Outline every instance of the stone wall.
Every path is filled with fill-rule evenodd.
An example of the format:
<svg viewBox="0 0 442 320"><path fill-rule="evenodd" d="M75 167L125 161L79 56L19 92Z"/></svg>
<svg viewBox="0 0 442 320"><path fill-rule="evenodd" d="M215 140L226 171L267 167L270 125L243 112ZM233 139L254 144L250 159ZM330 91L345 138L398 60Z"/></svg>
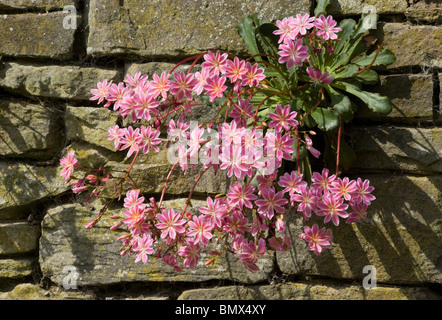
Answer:
<svg viewBox="0 0 442 320"><path fill-rule="evenodd" d="M333 0L329 12L337 19L357 16L364 10L374 8L380 16L377 27L370 32L396 54L397 61L386 69L380 69L381 83L372 90L388 96L394 106L391 115L380 117L361 106L355 122L345 130L346 137L356 151L358 159L348 175L360 175L372 181L377 199L373 204L367 220L357 225L340 226L335 243L329 251L318 257L305 250L305 242L297 238L302 226L294 214L289 217L289 231L293 236L293 248L287 252L268 252L258 272L249 272L228 255L209 267L199 264L195 270L177 273L152 260L146 265L133 263L133 257L120 257L118 235L109 231L111 220L106 218L93 230L85 230L83 225L97 214L84 204L82 197L73 195L59 175L59 158L73 147L82 161L97 166L104 163L113 164L123 160L123 155L114 152L111 144L106 142L107 128L120 121L115 115L89 101L89 90L103 79L118 81L138 70L148 74L168 70L181 58L210 49L220 49L246 56L246 50L236 32L236 24L244 15L256 12L263 18L274 20L299 13L313 13L314 0L152 0L148 1L136 0L0 0L0 53L3 65L0 69L0 279L0 299L387 299L441 299L442 269L442 175L442 138L440 115L442 52L442 7L437 0ZM161 184L170 167L163 151L135 166L135 176L147 194L157 194L161 189ZM169 197L172 205L180 206L195 174L173 176ZM225 191L226 181L221 177L208 177L196 191L201 195ZM366 290L362 286L365 265L376 267L377 288ZM71 271L78 274L77 288L67 288L62 284ZM204 110L198 110L196 117L204 117ZM202 202L196 199L193 204L196 209Z"/></svg>

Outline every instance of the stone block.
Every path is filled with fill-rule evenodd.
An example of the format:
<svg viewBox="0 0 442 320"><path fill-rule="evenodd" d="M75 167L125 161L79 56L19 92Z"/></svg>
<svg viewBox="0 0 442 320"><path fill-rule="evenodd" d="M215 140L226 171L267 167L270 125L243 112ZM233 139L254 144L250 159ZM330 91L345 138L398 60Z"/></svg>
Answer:
<svg viewBox="0 0 442 320"><path fill-rule="evenodd" d="M91 0L89 7L89 25L90 29L87 46L87 53L94 56L119 55L137 55L145 57L184 56L200 53L206 50L213 50L217 49L229 51L235 54L247 54L245 47L236 30L238 22L246 15L257 12L262 19L275 20L298 13L306 13L310 11L311 1L307 0L297 1L289 1L279 0L270 2L266 1L234 1L230 0L214 1L185 0L175 1L160 0L147 2L140 0L134 0L129 3L116 0Z"/></svg>
<svg viewBox="0 0 442 320"><path fill-rule="evenodd" d="M357 15L361 15L361 13L393 14L398 14L403 13L407 10L408 6L408 2L405 0L332 0L330 4L327 8L327 13L334 16Z"/></svg>
<svg viewBox="0 0 442 320"><path fill-rule="evenodd" d="M44 160L53 158L56 154L61 143L62 136L60 133L61 125L59 119L61 112L43 104L30 103L20 100L1 100L0 105L0 142L0 155L7 157L17 157Z"/></svg>
<svg viewBox="0 0 442 320"><path fill-rule="evenodd" d="M29 259L23 258L21 259L0 259L0 279L17 279L26 277L32 275L33 267L35 263L35 259Z"/></svg>
<svg viewBox="0 0 442 320"><path fill-rule="evenodd" d="M392 64L388 66L388 69L401 68L406 68L414 66L419 66L423 68L442 68L442 28L438 26L425 25L419 26L403 23L378 23L377 28L370 31L373 36L379 39L379 43L383 41L385 43L383 48L392 50L396 57L396 61Z"/></svg>
<svg viewBox="0 0 442 320"><path fill-rule="evenodd" d="M31 225L26 222L16 222L14 223L0 223L0 255L16 254L21 253L26 253L38 250L38 241L40 234L40 225Z"/></svg>
<svg viewBox="0 0 442 320"><path fill-rule="evenodd" d="M403 75L399 74L394 75L380 76L380 83L376 86L369 89L389 98L393 110L388 115L384 116L371 111L364 105L361 106L356 114L357 118L376 120L377 121L400 122L433 121L433 103L432 99L434 87L433 79L431 74L408 74Z"/></svg>
<svg viewBox="0 0 442 320"><path fill-rule="evenodd" d="M1 87L11 92L33 98L37 97L66 99L75 100L89 100L92 96L89 90L97 88L97 82L101 82L105 79L115 82L119 80L118 71L98 68L73 66L64 66L41 64L25 64L13 62L6 62L0 72L0 87Z"/></svg>
<svg viewBox="0 0 442 320"><path fill-rule="evenodd" d="M352 127L346 132L349 141L356 153L357 159L352 168L376 171L377 170L401 170L415 173L442 172L442 132L439 127L427 128L416 128L385 125L380 126Z"/></svg>
<svg viewBox="0 0 442 320"><path fill-rule="evenodd" d="M68 5L72 5L76 6L78 1L79 0L0 0L0 10L48 10L61 9Z"/></svg>
<svg viewBox="0 0 442 320"><path fill-rule="evenodd" d="M273 263L274 255L270 252L258 263L262 270L255 272L250 272L234 257L229 254L220 257L220 260L208 266L204 265L206 254L202 252L202 257L195 269L178 272L159 261L153 257L149 257L147 264L140 262L134 264L135 256L127 254L121 258L119 251L122 243L116 239L126 232L121 228L111 233L109 227L116 222L108 217L112 214L122 214L122 208L112 208L92 230L85 230L84 225L95 217L98 212L93 212L79 204L67 204L49 209L42 222L42 235L40 239L40 250L39 261L43 274L56 283L60 285L66 275L62 272L65 267L74 267L78 275L77 286L89 286L111 284L123 282L176 282L180 281L189 282L197 282L213 280L229 280L244 283L258 283L265 280L274 267ZM185 199L177 199L163 202L167 207L182 208ZM196 213L198 208L206 202L194 200L191 211Z"/></svg>
<svg viewBox="0 0 442 320"><path fill-rule="evenodd" d="M412 3L405 13L406 17L410 20L419 23L423 23L428 22L440 24L442 21L442 8L440 5L440 1L436 0L428 0L426 1L419 1Z"/></svg>
<svg viewBox="0 0 442 320"><path fill-rule="evenodd" d="M366 219L358 224L345 224L342 220L338 227L326 225L333 230L333 245L319 256L306 250L306 242L298 237L303 231L303 221L299 214L287 214L288 224L288 234L292 237L293 245L289 252L276 252L277 263L283 274L300 275L312 275L340 279L350 279L361 282L368 274L363 268L368 265L375 267L377 284L421 284L442 282L441 254L442 250L441 235L441 215L442 201L441 196L442 180L440 175L423 177L405 176L367 176L361 178L370 180L375 189L373 193L377 199L369 206ZM317 223L323 225L321 217L316 217ZM311 226L313 221L306 224Z"/></svg>
<svg viewBox="0 0 442 320"><path fill-rule="evenodd" d="M23 283L15 286L11 291L1 292L0 295L0 300L93 300L98 298L92 293L76 291L77 290L68 290L66 291L61 288L57 287L50 287L49 289L45 289L35 284L27 283Z"/></svg>
<svg viewBox="0 0 442 320"><path fill-rule="evenodd" d="M186 290L179 296L178 300L222 300L226 301L231 300L293 300L440 300L441 296L435 292L425 287L418 287L380 286L366 291L362 286L342 284L341 285L308 283L298 283L286 282L281 284L245 286L230 286L214 288Z"/></svg>
<svg viewBox="0 0 442 320"><path fill-rule="evenodd" d="M0 55L14 57L26 57L45 58L65 60L73 57L73 48L75 29L63 27L63 21L66 17L67 13L60 12L43 13L32 13L3 15L0 27ZM77 16L77 24L80 23L81 16Z"/></svg>

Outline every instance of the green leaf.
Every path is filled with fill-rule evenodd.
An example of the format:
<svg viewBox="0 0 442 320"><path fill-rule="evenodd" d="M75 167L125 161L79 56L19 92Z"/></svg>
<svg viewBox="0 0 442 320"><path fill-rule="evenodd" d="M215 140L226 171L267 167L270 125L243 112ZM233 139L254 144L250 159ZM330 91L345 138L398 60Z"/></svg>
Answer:
<svg viewBox="0 0 442 320"><path fill-rule="evenodd" d="M348 83L335 81L333 84L336 87L340 89L348 92L354 95L362 100L372 111L380 113L385 115L391 112L392 108L390 102L388 98L377 93L373 93L361 90L356 86Z"/></svg>
<svg viewBox="0 0 442 320"><path fill-rule="evenodd" d="M343 19L339 25L339 26L342 30L341 31L337 33L337 35L340 40L336 45L335 48L335 54L339 54L346 43L352 34L356 25L356 22L352 19Z"/></svg>
<svg viewBox="0 0 442 320"><path fill-rule="evenodd" d="M392 51L391 51L387 49L380 51L379 53L372 65L373 66L386 65L386 66L391 64L395 62L396 58ZM358 60L353 62L355 64L359 66L368 66L372 62L376 55L376 51L369 55L362 58Z"/></svg>
<svg viewBox="0 0 442 320"><path fill-rule="evenodd" d="M238 33L245 43L247 47L252 55L256 55L260 53L259 52L254 31L253 18L251 15L247 15L242 19L238 25L237 29ZM263 59L259 56L256 56L255 59L256 61L260 61Z"/></svg>
<svg viewBox="0 0 442 320"><path fill-rule="evenodd" d="M379 15L372 13L362 14L361 18L358 24L349 38L349 40L343 47L342 51L348 54L351 59L355 57L366 50L365 44L361 42L363 36L367 31L373 27L373 21L377 19Z"/></svg>
<svg viewBox="0 0 442 320"><path fill-rule="evenodd" d="M324 131L329 131L334 129L338 127L339 125L339 117L332 111L326 108L317 108L311 112L311 115L316 122L319 128L320 129Z"/></svg>
<svg viewBox="0 0 442 320"><path fill-rule="evenodd" d="M324 13L322 14L326 15L326 7L330 4L331 0L318 0L317 3L317 5L314 11L315 16L317 16L321 13Z"/></svg>
<svg viewBox="0 0 442 320"><path fill-rule="evenodd" d="M355 76L358 71L359 71L359 67L353 64L350 64L346 66L335 71L334 74L334 79L338 79L349 78Z"/></svg>
<svg viewBox="0 0 442 320"><path fill-rule="evenodd" d="M333 107L334 110L340 114L343 120L343 121L348 122L352 120L354 115L350 99L345 95L335 90L330 86L329 85L325 85L325 89L329 94L331 99L331 103Z"/></svg>
<svg viewBox="0 0 442 320"><path fill-rule="evenodd" d="M379 81L379 77L376 71L369 69L370 70L366 70L359 74L357 74L354 78L366 85L376 85Z"/></svg>

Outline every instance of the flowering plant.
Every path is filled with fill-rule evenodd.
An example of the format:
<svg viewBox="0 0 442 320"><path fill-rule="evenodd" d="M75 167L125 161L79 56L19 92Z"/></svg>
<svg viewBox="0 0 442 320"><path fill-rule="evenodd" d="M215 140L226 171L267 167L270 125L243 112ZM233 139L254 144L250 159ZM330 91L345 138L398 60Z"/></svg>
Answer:
<svg viewBox="0 0 442 320"><path fill-rule="evenodd" d="M89 199L107 192L111 200L123 198L121 215L110 217L116 221L111 230L123 230L121 255L135 254L135 262L157 258L178 270L196 267L203 249L211 254L208 264L225 252L233 253L249 270L258 271L257 261L270 249L284 251L290 248L291 238L285 234L287 212L291 207L302 216L305 223L304 232L299 236L307 242L307 249L319 254L332 245L332 231L326 224L354 223L365 219L367 208L375 198L368 180L340 177L340 165L349 166L347 153L351 150L342 139L342 123L352 121L356 105L350 100L355 96L363 100L374 111L388 113L391 108L386 98L362 90L362 84L373 84L378 75L369 67L392 61L392 53L381 49L361 58L361 36L368 30L363 18L357 27L352 19L343 20L338 28L333 18L322 13L327 2L320 1L315 16L299 15L278 20L275 24L259 21L256 15L248 16L239 24L238 30L253 55L247 60L221 51L210 51L185 59L168 72L153 75L151 79L139 72L119 83L104 80L91 90L93 101L119 114L128 125L110 127L108 139L113 141L115 150L125 152L131 163L126 170L115 172L105 166L96 169L83 167L76 158L74 149L60 160L63 179L72 184L74 193L90 192ZM171 168L159 198L146 199L130 172L139 155L160 151L161 146L170 149ZM203 168L190 188L187 200L181 210L166 207L163 201L172 172L181 169L184 174L195 169L198 162ZM205 173L210 170L217 174L225 173L231 184L225 194L209 195L196 215L188 211L195 187ZM206 105L217 110L211 121L204 123L188 122L186 118L196 105ZM322 132L329 150L322 152L313 146L313 140ZM325 160L323 169L313 173L310 163L310 155ZM85 228L91 228L100 220L109 206L109 201ZM178 66L191 61L188 71L176 71ZM292 171L286 169L285 163L295 164ZM201 63L199 71L194 71L197 63Z"/></svg>

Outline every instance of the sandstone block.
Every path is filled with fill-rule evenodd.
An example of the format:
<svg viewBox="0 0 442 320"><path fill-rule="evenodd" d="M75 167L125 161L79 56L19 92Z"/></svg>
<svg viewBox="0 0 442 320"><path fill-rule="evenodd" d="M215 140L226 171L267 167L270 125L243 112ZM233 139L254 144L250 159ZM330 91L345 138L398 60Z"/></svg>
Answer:
<svg viewBox="0 0 442 320"><path fill-rule="evenodd" d="M394 13L403 13L408 9L408 4L406 0L340 0L332 0L330 4L327 8L327 13L335 16L350 15L359 15L362 13L393 14Z"/></svg>
<svg viewBox="0 0 442 320"><path fill-rule="evenodd" d="M33 13L19 14L3 15L0 27L0 55L15 57L27 57L48 58L65 60L73 57L73 47L75 28L63 28L63 21L66 17L67 13L61 11L42 14ZM77 15L78 25L81 17Z"/></svg>
<svg viewBox="0 0 442 320"><path fill-rule="evenodd" d="M78 0L0 0L0 10L46 10L61 9L68 5L76 5Z"/></svg>
<svg viewBox="0 0 442 320"><path fill-rule="evenodd" d="M97 82L102 82L105 78L109 81L119 81L118 72L115 70L109 70L97 68L73 66L65 66L34 64L26 64L11 62L6 62L0 72L0 86L11 92L23 95L32 98L38 97L55 98L75 100L89 100L92 96L89 90L97 88Z"/></svg>
<svg viewBox="0 0 442 320"><path fill-rule="evenodd" d="M117 0L108 1L98 0L91 0L89 7L89 24L90 30L87 47L87 53L94 56L135 54L141 56L155 57L174 56L186 56L202 52L206 50L220 49L237 53L246 53L245 47L237 33L236 28L239 21L246 15L258 12L260 18L274 20L299 13L306 13L310 11L310 1L306 0L289 2L280 0L270 2L266 1L244 1L240 2L228 0L216 1L198 1L194 0L170 1L163 0L147 2L140 0L131 1L130 5Z"/></svg>
<svg viewBox="0 0 442 320"><path fill-rule="evenodd" d="M34 259L0 259L0 279L14 279L23 278L31 275L35 261Z"/></svg>
<svg viewBox="0 0 442 320"><path fill-rule="evenodd" d="M34 251L38 249L38 239L40 235L40 226L36 225L30 225L26 222L18 222L14 223L4 223L0 224L0 255L10 254L25 253Z"/></svg>
<svg viewBox="0 0 442 320"><path fill-rule="evenodd" d="M0 142L0 155L8 157L18 157L38 159L51 159L56 153L61 142L62 136L60 132L61 125L59 120L60 112L43 104L36 104L25 102L21 100L1 100L0 105Z"/></svg>

